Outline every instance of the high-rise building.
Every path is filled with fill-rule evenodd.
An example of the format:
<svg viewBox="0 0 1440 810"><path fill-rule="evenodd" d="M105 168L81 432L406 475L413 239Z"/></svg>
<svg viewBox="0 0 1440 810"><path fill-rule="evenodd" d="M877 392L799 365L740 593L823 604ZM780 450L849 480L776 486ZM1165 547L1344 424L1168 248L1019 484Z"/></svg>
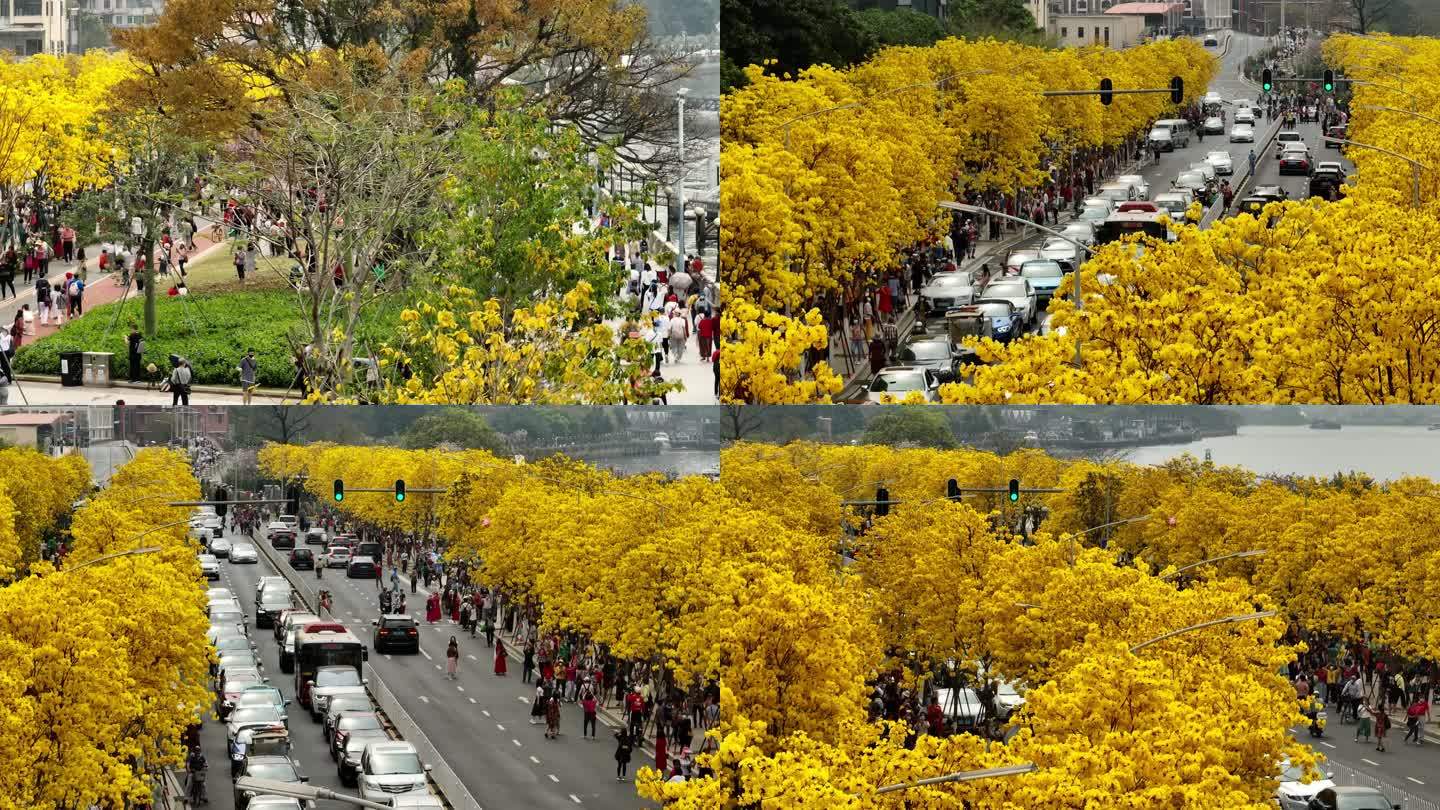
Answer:
<svg viewBox="0 0 1440 810"><path fill-rule="evenodd" d="M20 56L31 56L43 53L60 56L68 51L67 21L67 0L0 0L0 50L9 50Z"/></svg>

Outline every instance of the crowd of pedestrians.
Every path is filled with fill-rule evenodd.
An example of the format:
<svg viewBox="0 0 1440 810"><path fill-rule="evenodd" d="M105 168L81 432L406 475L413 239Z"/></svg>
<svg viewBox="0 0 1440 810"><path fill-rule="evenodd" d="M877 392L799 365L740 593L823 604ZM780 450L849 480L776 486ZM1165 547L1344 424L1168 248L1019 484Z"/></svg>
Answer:
<svg viewBox="0 0 1440 810"><path fill-rule="evenodd" d="M1324 705L1334 706L1342 723L1355 723L1354 741L1374 742L1377 751L1383 752L1394 713L1402 716L1406 731L1402 743L1423 745L1425 724L1431 720L1433 689L1440 669L1435 662L1406 662L1386 649L1364 644L1349 644L1318 634L1296 634L1307 642L1310 650L1291 664L1289 673L1298 699L1304 703L1311 698Z"/></svg>
<svg viewBox="0 0 1440 810"><path fill-rule="evenodd" d="M481 640L493 656L493 676L509 677L510 655L519 659L520 682L533 689L528 695L531 725L543 725L545 738L558 741L564 734L565 716L576 716L581 740L597 740L599 712L610 709L621 723L613 732L617 780L625 780L635 751L648 742L655 750L655 767L669 778L682 779L707 774L695 757L715 750L716 740L704 736L697 744L695 735L719 724L719 683L676 685L650 662L623 659L581 633L548 631L542 628L543 605L517 600L499 590L474 581L467 565L446 560L443 541L348 523L338 512L324 508L313 522L330 532L351 531L363 542L378 541L383 549L377 564L378 607L384 612L407 612L400 578L409 578L411 594L422 586L431 593L424 601L424 624L456 626L462 635L451 637L446 649L446 677L457 677L463 634ZM231 512L240 529L257 526L261 517L253 510L241 509Z"/></svg>

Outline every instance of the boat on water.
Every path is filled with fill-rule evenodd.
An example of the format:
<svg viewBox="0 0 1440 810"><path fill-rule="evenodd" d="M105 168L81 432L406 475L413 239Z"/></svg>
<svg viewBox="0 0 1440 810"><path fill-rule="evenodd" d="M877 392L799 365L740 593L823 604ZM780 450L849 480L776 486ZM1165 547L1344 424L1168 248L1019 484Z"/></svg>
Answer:
<svg viewBox="0 0 1440 810"><path fill-rule="evenodd" d="M1309 425L1310 429L1323 430L1340 430L1342 427L1340 423L1328 420L1316 420Z"/></svg>

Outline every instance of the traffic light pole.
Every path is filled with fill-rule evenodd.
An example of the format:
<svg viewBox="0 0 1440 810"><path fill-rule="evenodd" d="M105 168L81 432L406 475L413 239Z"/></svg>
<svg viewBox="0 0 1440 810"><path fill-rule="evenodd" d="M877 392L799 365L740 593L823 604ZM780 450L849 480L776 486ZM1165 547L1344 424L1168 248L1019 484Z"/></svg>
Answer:
<svg viewBox="0 0 1440 810"><path fill-rule="evenodd" d="M394 488L352 488L346 487L343 493L348 494L354 492L373 492L394 493ZM443 493L448 491L448 489L442 488L414 488L406 487L405 493Z"/></svg>

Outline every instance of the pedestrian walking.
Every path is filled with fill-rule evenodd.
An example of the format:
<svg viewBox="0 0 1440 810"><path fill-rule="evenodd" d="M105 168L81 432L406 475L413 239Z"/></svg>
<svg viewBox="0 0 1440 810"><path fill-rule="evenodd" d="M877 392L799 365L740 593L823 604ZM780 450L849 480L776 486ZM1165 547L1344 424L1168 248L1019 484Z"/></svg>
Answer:
<svg viewBox="0 0 1440 810"><path fill-rule="evenodd" d="M458 641L453 634L450 638L446 653L447 661L447 675L452 680L456 680L459 657Z"/></svg>
<svg viewBox="0 0 1440 810"><path fill-rule="evenodd" d="M14 285L14 281L17 265L19 260L12 246L0 257L0 295L8 289L9 293L7 297L18 297Z"/></svg>
<svg viewBox="0 0 1440 810"><path fill-rule="evenodd" d="M129 382L137 382L141 381L142 356L145 350L145 341L139 330L138 325L132 322L130 332L127 338L127 343L129 367Z"/></svg>
<svg viewBox="0 0 1440 810"><path fill-rule="evenodd" d="M597 724L597 702L595 693L588 685L581 694L580 703L583 711L582 730L582 738L595 739Z"/></svg>
<svg viewBox="0 0 1440 810"><path fill-rule="evenodd" d="M524 649L524 653L522 665L522 683L529 683L534 675L535 667L535 650L532 642L527 642Z"/></svg>
<svg viewBox="0 0 1440 810"><path fill-rule="evenodd" d="M256 386L256 379L258 367L255 356L255 350L251 347L242 358L237 368L239 372L244 405L250 405L253 392ZM392 568L392 576L394 572Z"/></svg>
<svg viewBox="0 0 1440 810"><path fill-rule="evenodd" d="M1419 695L1407 708L1406 713L1407 733L1402 742L1408 742L1413 739L1416 745L1423 744L1422 730L1424 722L1428 719L1430 710L1429 702L1424 695Z"/></svg>
<svg viewBox="0 0 1440 810"><path fill-rule="evenodd" d="M617 763L616 778L617 782L627 782L627 772L632 754L632 743L627 730L622 728L613 733L617 743L617 747L614 756Z"/></svg>
<svg viewBox="0 0 1440 810"><path fill-rule="evenodd" d="M51 294L51 285L49 281L44 275L39 275L35 284L37 308L39 316L39 322L43 325L48 325L52 301Z"/></svg>
<svg viewBox="0 0 1440 810"><path fill-rule="evenodd" d="M82 279L78 276L68 277L67 288L68 316L73 318L83 313L83 293L85 285Z"/></svg>
<svg viewBox="0 0 1440 810"><path fill-rule="evenodd" d="M179 403L188 406L193 376L188 361L182 358L172 372L169 378L170 388L172 395L172 408Z"/></svg>
<svg viewBox="0 0 1440 810"><path fill-rule="evenodd" d="M690 334L689 313L685 308L679 307L669 317L669 346L672 357L671 363L681 363Z"/></svg>
<svg viewBox="0 0 1440 810"><path fill-rule="evenodd" d="M507 656L505 646L502 640L497 639L495 645L495 655L494 674L498 676L505 676L507 673Z"/></svg>
<svg viewBox="0 0 1440 810"><path fill-rule="evenodd" d="M544 719L547 694L546 686L543 680L537 686L531 702L529 724L534 725L539 724Z"/></svg>
<svg viewBox="0 0 1440 810"><path fill-rule="evenodd" d="M557 694L552 693L548 698L545 704L545 716L547 729L546 736L549 739L558 739L560 732L560 700Z"/></svg>
<svg viewBox="0 0 1440 810"><path fill-rule="evenodd" d="M72 263L75 259L75 243L76 233L68 224L62 226L60 230L62 259L67 263Z"/></svg>
<svg viewBox="0 0 1440 810"><path fill-rule="evenodd" d="M1389 729L1391 720L1383 706L1370 706L1366 708L1374 719L1374 733L1376 741L1376 751L1385 753L1385 736Z"/></svg>

